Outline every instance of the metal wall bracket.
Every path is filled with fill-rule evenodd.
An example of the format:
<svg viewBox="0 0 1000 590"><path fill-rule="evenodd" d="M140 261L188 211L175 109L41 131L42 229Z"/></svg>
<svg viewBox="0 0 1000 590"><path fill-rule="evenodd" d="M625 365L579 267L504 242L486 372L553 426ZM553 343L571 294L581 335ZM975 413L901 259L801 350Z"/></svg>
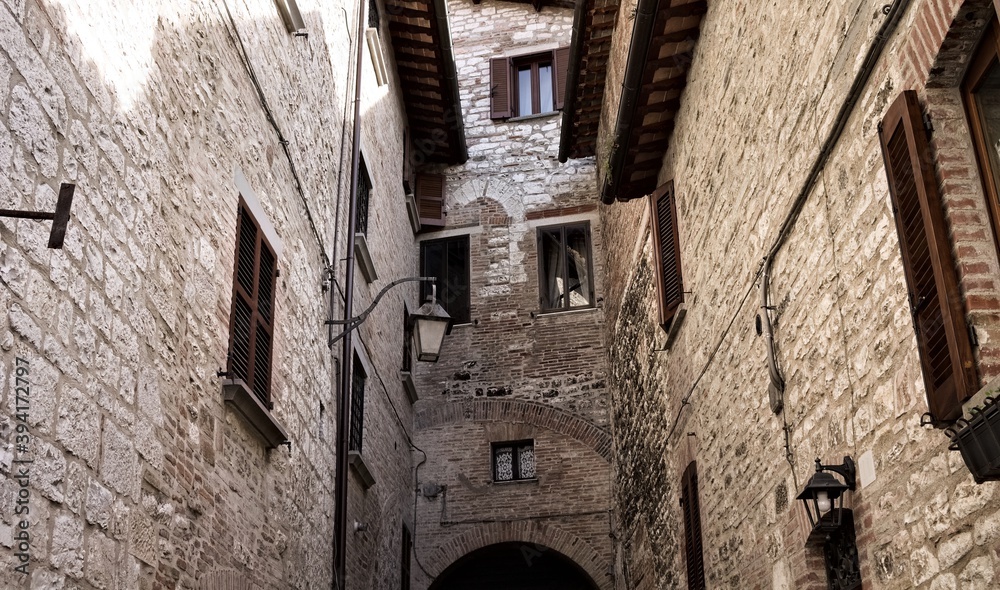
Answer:
<svg viewBox="0 0 1000 590"><path fill-rule="evenodd" d="M48 244L49 249L62 249L76 184L61 183L55 211L51 213L47 212L17 210L7 209L0 209L0 217L8 217L40 221L49 220L53 221Z"/></svg>

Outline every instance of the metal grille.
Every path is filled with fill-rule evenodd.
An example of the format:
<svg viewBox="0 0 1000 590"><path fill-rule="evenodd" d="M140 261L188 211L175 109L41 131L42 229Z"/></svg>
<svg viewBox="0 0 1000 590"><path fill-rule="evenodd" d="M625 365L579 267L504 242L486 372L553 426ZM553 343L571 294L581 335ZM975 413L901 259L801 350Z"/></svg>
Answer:
<svg viewBox="0 0 1000 590"><path fill-rule="evenodd" d="M518 447L518 461L520 469L520 479L529 479L534 478L536 474L535 465L535 460L533 444L523 445Z"/></svg>
<svg viewBox="0 0 1000 590"><path fill-rule="evenodd" d="M493 445L492 454L494 481L499 482L532 479L536 478L536 464L533 440L497 443Z"/></svg>
<svg viewBox="0 0 1000 590"><path fill-rule="evenodd" d="M510 481L515 479L514 472L513 447L497 447L494 451L495 481Z"/></svg>
<svg viewBox="0 0 1000 590"><path fill-rule="evenodd" d="M366 165L362 157L359 166L359 171L357 185L356 220L356 224L355 229L356 233L367 235L369 216L369 204L371 189Z"/></svg>
<svg viewBox="0 0 1000 590"><path fill-rule="evenodd" d="M364 407L364 400L366 377L363 366L356 356L353 363L350 424L349 441L349 450L358 452L362 451L363 431Z"/></svg>
<svg viewBox="0 0 1000 590"><path fill-rule="evenodd" d="M840 529L831 535L824 545L824 555L828 586L828 590L860 590L862 586L861 572L856 541L853 514L849 511L844 511L844 521Z"/></svg>

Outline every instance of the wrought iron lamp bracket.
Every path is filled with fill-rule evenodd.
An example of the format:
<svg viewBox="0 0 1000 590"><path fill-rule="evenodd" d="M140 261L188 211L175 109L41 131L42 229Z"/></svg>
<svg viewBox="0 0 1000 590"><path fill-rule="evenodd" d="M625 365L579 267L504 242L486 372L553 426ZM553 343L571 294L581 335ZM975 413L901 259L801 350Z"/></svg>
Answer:
<svg viewBox="0 0 1000 590"><path fill-rule="evenodd" d="M831 471L840 475L844 478L846 484L851 491L856 491L856 465L853 459L849 456L845 456L843 464L837 465L823 465L818 457L815 461L817 472L826 471Z"/></svg>

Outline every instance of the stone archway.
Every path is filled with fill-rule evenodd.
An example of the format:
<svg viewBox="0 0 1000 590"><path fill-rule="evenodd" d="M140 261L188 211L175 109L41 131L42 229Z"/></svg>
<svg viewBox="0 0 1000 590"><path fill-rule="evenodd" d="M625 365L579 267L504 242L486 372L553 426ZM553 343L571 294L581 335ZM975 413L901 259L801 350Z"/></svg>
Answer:
<svg viewBox="0 0 1000 590"><path fill-rule="evenodd" d="M553 555L560 555L583 570L597 589L606 590L613 588L613 578L609 574L610 562L599 554L597 550L584 540L562 529L537 522L536 521L495 522L478 526L446 541L430 558L426 564L435 581L431 588L448 588L437 585L456 563L484 548L506 544L515 544L523 556L533 556L537 553L543 555L551 551Z"/></svg>
<svg viewBox="0 0 1000 590"><path fill-rule="evenodd" d="M548 547L528 543L506 542L483 547L464 556L447 568L430 586L429 590L507 590L513 588L521 590L598 590L599 586L582 567L566 556Z"/></svg>

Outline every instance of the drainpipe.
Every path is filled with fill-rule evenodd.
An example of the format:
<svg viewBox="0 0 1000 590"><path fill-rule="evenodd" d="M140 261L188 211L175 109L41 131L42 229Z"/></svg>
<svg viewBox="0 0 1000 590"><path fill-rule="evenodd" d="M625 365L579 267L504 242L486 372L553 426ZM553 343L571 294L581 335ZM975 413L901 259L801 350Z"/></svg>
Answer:
<svg viewBox="0 0 1000 590"><path fill-rule="evenodd" d="M601 194L601 199L604 204L612 204L622 174L627 153L638 96L642 83L642 78L660 0L639 0L636 10L635 24L633 30L619 108L608 172Z"/></svg>
<svg viewBox="0 0 1000 590"><path fill-rule="evenodd" d="M770 381L769 390L773 410L776 414L782 410L785 384L778 367L774 344L774 334L770 316L769 293L769 278L775 256L786 242L809 195L814 188L842 134L845 127L888 41L909 5L910 0L895 0L892 4L882 7L886 17L868 50L861 68L855 77L848 94L841 106L833 127L826 139L819 155L815 161L805 182L782 225L776 240L761 263L761 309L762 329L767 346Z"/></svg>
<svg viewBox="0 0 1000 590"><path fill-rule="evenodd" d="M350 401L352 370L352 332L348 332L343 340L341 363L341 381L337 407L338 419L335 470L335 556L333 578L333 590L346 590L347 489L348 481L348 454L350 419ZM344 295L345 299L343 320L349 320L353 313L354 277L355 264L353 243L356 227L357 190L359 173L361 120L360 112L363 53L364 16L367 0L359 0L356 51L356 64L351 181L349 202Z"/></svg>
<svg viewBox="0 0 1000 590"><path fill-rule="evenodd" d="M584 21L586 14L587 0L578 0L574 12L574 19L567 74L566 89L561 119L561 133L558 157L559 162L564 163L568 160L572 131L572 121L576 105L576 89L579 79L579 72L582 60L582 47L584 31Z"/></svg>
<svg viewBox="0 0 1000 590"><path fill-rule="evenodd" d="M433 4L436 17L436 22L441 43L442 60L444 69L442 73L443 80L450 88L455 111L452 115L454 121L449 121L449 115L445 113L445 124L451 123L455 126L456 144L458 160L454 164L464 164L468 158L467 146L464 134L464 123L461 110L462 109L453 49L448 18L448 12L446 0L434 0Z"/></svg>

